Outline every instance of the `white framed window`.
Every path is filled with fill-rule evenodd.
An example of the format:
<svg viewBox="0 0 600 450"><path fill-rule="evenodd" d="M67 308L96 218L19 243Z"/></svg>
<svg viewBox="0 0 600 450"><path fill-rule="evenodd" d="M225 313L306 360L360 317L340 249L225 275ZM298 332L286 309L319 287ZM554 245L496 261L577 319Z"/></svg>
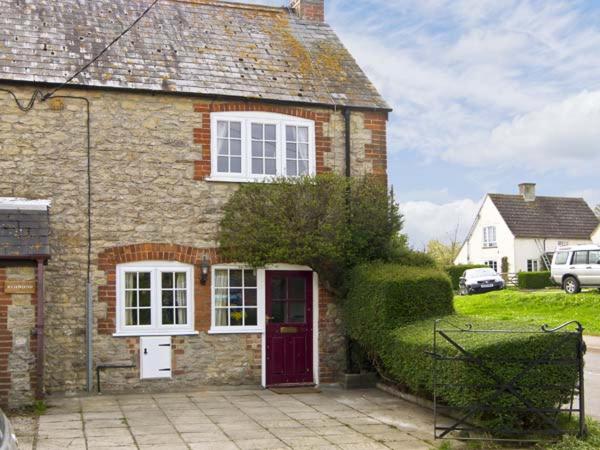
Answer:
<svg viewBox="0 0 600 450"><path fill-rule="evenodd" d="M263 319L264 314L262 303L258 301L261 295L259 291L260 279L258 270L240 266L214 266L212 270L211 296L212 312L211 332L223 332L227 333L246 332L261 332L263 328Z"/></svg>
<svg viewBox="0 0 600 450"><path fill-rule="evenodd" d="M497 261L493 260L488 260L490 261L485 261L484 264L485 265L490 268L497 272L498 272L498 266Z"/></svg>
<svg viewBox="0 0 600 450"><path fill-rule="evenodd" d="M495 247L497 246L496 233L496 227L494 226L487 226L483 228L483 247L486 248L490 248Z"/></svg>
<svg viewBox="0 0 600 450"><path fill-rule="evenodd" d="M175 262L157 262L153 261L118 265L116 282L117 294L116 335L132 336L149 335L166 335L189 334L194 333L194 271L193 266Z"/></svg>
<svg viewBox="0 0 600 450"><path fill-rule="evenodd" d="M539 261L536 259L528 259L527 262L527 271L530 272L538 272L539 270Z"/></svg>
<svg viewBox="0 0 600 450"><path fill-rule="evenodd" d="M244 181L263 181L277 177L293 177L314 175L316 171L315 121L280 114L256 112L224 112L211 114L211 175L208 180L237 182Z"/></svg>

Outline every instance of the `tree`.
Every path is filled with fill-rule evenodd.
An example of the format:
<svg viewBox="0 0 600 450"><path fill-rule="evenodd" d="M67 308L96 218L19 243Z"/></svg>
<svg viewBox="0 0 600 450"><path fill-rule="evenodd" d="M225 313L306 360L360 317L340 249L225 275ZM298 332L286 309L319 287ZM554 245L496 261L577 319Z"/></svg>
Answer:
<svg viewBox="0 0 600 450"><path fill-rule="evenodd" d="M378 260L392 260L403 244L399 234L402 227L402 219L392 193L380 179L372 177L350 178L330 174L320 176L289 179L278 179L271 183L250 183L242 185L232 196L225 206L218 237L223 257L227 260L247 263L256 268L274 263L285 263L311 266L329 287L336 290L342 286L344 274L352 267L363 262Z"/></svg>
<svg viewBox="0 0 600 450"><path fill-rule="evenodd" d="M452 266L461 249L461 243L459 240L460 224L457 224L453 232L448 234L446 243L439 240L432 240L427 244L426 253L435 260L435 261L439 266L444 267Z"/></svg>

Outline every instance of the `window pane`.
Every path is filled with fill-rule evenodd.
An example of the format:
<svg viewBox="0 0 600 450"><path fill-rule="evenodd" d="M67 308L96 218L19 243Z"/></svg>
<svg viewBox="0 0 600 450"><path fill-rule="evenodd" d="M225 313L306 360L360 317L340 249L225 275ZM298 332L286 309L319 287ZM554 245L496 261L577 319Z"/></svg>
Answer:
<svg viewBox="0 0 600 450"><path fill-rule="evenodd" d="M151 274L147 272L141 272L143 273L139 273L139 287L142 289L150 289L150 282Z"/></svg>
<svg viewBox="0 0 600 450"><path fill-rule="evenodd" d="M297 157L297 155L296 144L290 143L289 142L286 146L287 158L292 159L296 159Z"/></svg>
<svg viewBox="0 0 600 450"><path fill-rule="evenodd" d="M226 173L229 171L228 158L226 157L218 157L217 164L217 168L218 172Z"/></svg>
<svg viewBox="0 0 600 450"><path fill-rule="evenodd" d="M255 124L253 123L251 129L252 127L252 139L255 140L262 140L263 138L263 128L262 124Z"/></svg>
<svg viewBox="0 0 600 450"><path fill-rule="evenodd" d="M217 269L216 271L215 269L215 277L214 284L215 282L215 287L227 287L228 285L228 272L225 268L225 270L221 269Z"/></svg>
<svg viewBox="0 0 600 450"><path fill-rule="evenodd" d="M125 294L125 306L128 307L132 307L137 306L137 291L126 291Z"/></svg>
<svg viewBox="0 0 600 450"><path fill-rule="evenodd" d="M252 156L255 157L262 157L263 155L263 146L262 142L258 141L252 141Z"/></svg>
<svg viewBox="0 0 600 450"><path fill-rule="evenodd" d="M276 156L276 143L274 142L266 142L265 145L265 156L268 158L275 158Z"/></svg>
<svg viewBox="0 0 600 450"><path fill-rule="evenodd" d="M308 143L308 135L309 135L308 131L308 127L298 127L298 141L302 143Z"/></svg>
<svg viewBox="0 0 600 450"><path fill-rule="evenodd" d="M289 302L288 306L289 310L289 314L288 321L291 323L305 323L305 302Z"/></svg>
<svg viewBox="0 0 600 450"><path fill-rule="evenodd" d="M298 175L308 175L308 161L299 161L298 164Z"/></svg>
<svg viewBox="0 0 600 450"><path fill-rule="evenodd" d="M218 326L228 326L228 309L216 309L215 314L215 325Z"/></svg>
<svg viewBox="0 0 600 450"><path fill-rule="evenodd" d="M300 144L298 145L299 153L299 159L303 159L308 160L308 144Z"/></svg>
<svg viewBox="0 0 600 450"><path fill-rule="evenodd" d="M272 159L268 159L266 160L265 161L265 174L272 175L276 175L276 160Z"/></svg>
<svg viewBox="0 0 600 450"><path fill-rule="evenodd" d="M256 287L257 285L256 278L256 274L254 270L245 270L244 273L244 286L247 287Z"/></svg>
<svg viewBox="0 0 600 450"><path fill-rule="evenodd" d="M169 308L167 309L163 309L162 314L162 324L167 325L173 325L174 323L174 316L173 309Z"/></svg>
<svg viewBox="0 0 600 450"><path fill-rule="evenodd" d="M229 295L230 302L230 306L242 306L243 304L242 289L230 289L230 297Z"/></svg>
<svg viewBox="0 0 600 450"><path fill-rule="evenodd" d="M187 324L187 310L184 308L177 308L176 311L175 316L175 320L176 324L181 325L183 325Z"/></svg>
<svg viewBox="0 0 600 450"><path fill-rule="evenodd" d="M217 147L218 155L228 155L229 152L228 141L224 139L218 139L217 143Z"/></svg>
<svg viewBox="0 0 600 450"><path fill-rule="evenodd" d="M125 316L126 325L128 326L137 325L137 310L135 309L126 309L125 313L126 317Z"/></svg>
<svg viewBox="0 0 600 450"><path fill-rule="evenodd" d="M256 306L257 304L257 293L255 288L250 288L252 289L245 289L245 306Z"/></svg>
<svg viewBox="0 0 600 450"><path fill-rule="evenodd" d="M163 272L161 275L162 288L165 289L174 287L173 286L173 273L169 272Z"/></svg>
<svg viewBox="0 0 600 450"><path fill-rule="evenodd" d="M288 158L287 163L287 175L290 176L297 176L298 172L297 173L297 168L296 161L290 160Z"/></svg>
<svg viewBox="0 0 600 450"><path fill-rule="evenodd" d="M162 305L170 307L173 306L173 291L163 291L162 294Z"/></svg>
<svg viewBox="0 0 600 450"><path fill-rule="evenodd" d="M241 173L241 158L236 158L231 158L231 164L230 171L233 173Z"/></svg>
<svg viewBox="0 0 600 450"><path fill-rule="evenodd" d="M236 139L241 139L241 122L230 122L230 137Z"/></svg>
<svg viewBox="0 0 600 450"><path fill-rule="evenodd" d="M274 125L266 125L265 128L265 139L271 141L275 141L276 139L276 126Z"/></svg>
<svg viewBox="0 0 600 450"><path fill-rule="evenodd" d="M241 155L241 140L231 140L230 143L230 155L239 156Z"/></svg>
<svg viewBox="0 0 600 450"><path fill-rule="evenodd" d="M573 259L573 264L587 264L588 262L588 252L582 251L578 251L580 252L575 252L574 261Z"/></svg>
<svg viewBox="0 0 600 450"><path fill-rule="evenodd" d="M243 282L242 277L243 271L241 270L231 270L230 273L230 286L233 287L241 287L243 286Z"/></svg>
<svg viewBox="0 0 600 450"><path fill-rule="evenodd" d="M187 286L187 274L184 272L178 272L176 273L175 274L175 287L180 289L182 288L186 288Z"/></svg>
<svg viewBox="0 0 600 450"><path fill-rule="evenodd" d="M244 314L242 309L232 309L230 315L231 322L231 326L239 326L243 325L243 318Z"/></svg>
<svg viewBox="0 0 600 450"><path fill-rule="evenodd" d="M179 290L175 291L175 306L181 307L185 307L187 303L187 292L184 290Z"/></svg>
<svg viewBox="0 0 600 450"><path fill-rule="evenodd" d="M245 325L248 326L255 326L258 324L257 315L257 309L255 308L248 308L247 310L246 308Z"/></svg>
<svg viewBox="0 0 600 450"><path fill-rule="evenodd" d="M127 289L132 289L137 287L137 273L133 272L129 272L125 274L125 282L126 280L125 287Z"/></svg>
<svg viewBox="0 0 600 450"><path fill-rule="evenodd" d="M255 174L263 174L263 160L261 159L253 158L252 161L252 173Z"/></svg>
<svg viewBox="0 0 600 450"><path fill-rule="evenodd" d="M151 310L149 309L140 309L139 312L139 325L150 325L151 323Z"/></svg>
<svg viewBox="0 0 600 450"><path fill-rule="evenodd" d="M140 291L139 294L139 306L142 307L150 307L151 305L151 295L150 291Z"/></svg>
<svg viewBox="0 0 600 450"><path fill-rule="evenodd" d="M287 141L295 142L296 140L296 127L292 126L287 126L286 129L286 137Z"/></svg>
<svg viewBox="0 0 600 450"><path fill-rule="evenodd" d="M228 136L228 122L222 121L218 121L217 126L217 136L221 138L227 138Z"/></svg>
<svg viewBox="0 0 600 450"><path fill-rule="evenodd" d="M306 283L304 278L289 278L289 287L288 298L292 299L301 300L305 300L305 293Z"/></svg>
<svg viewBox="0 0 600 450"><path fill-rule="evenodd" d="M283 299L287 299L287 287L285 278L274 278L272 281L272 298L276 300Z"/></svg>
<svg viewBox="0 0 600 450"><path fill-rule="evenodd" d="M215 288L215 306L218 307L224 307L228 306L228 289L219 288Z"/></svg>
<svg viewBox="0 0 600 450"><path fill-rule="evenodd" d="M273 302L272 307L272 315L273 319L271 319L272 324L273 323L284 323L285 311L286 313L285 308L287 304L287 302Z"/></svg>
<svg viewBox="0 0 600 450"><path fill-rule="evenodd" d="M589 256L589 263L592 264L600 264L600 251L590 251Z"/></svg>

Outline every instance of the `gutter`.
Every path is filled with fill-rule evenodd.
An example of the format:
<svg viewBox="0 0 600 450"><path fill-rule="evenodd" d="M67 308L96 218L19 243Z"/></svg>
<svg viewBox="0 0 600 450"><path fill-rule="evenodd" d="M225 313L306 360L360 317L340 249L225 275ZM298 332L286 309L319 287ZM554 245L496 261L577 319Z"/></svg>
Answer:
<svg viewBox="0 0 600 450"><path fill-rule="evenodd" d="M344 119L345 123L345 176L349 178L351 177L351 109L346 106L343 110Z"/></svg>

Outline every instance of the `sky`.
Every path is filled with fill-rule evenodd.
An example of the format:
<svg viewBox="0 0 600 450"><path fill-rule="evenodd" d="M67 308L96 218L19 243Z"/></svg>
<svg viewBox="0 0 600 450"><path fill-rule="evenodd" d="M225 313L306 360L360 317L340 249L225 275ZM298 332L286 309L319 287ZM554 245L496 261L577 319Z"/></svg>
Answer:
<svg viewBox="0 0 600 450"><path fill-rule="evenodd" d="M363 69L394 110L389 121L388 173L405 219L404 229L413 248L422 249L430 239L450 240L458 228L461 239L466 234L486 193L516 193L519 182L536 182L538 195L583 196L592 207L600 202L600 0L325 0L327 21L335 30ZM247 2L280 6L288 2L282 0L247 0Z"/></svg>

